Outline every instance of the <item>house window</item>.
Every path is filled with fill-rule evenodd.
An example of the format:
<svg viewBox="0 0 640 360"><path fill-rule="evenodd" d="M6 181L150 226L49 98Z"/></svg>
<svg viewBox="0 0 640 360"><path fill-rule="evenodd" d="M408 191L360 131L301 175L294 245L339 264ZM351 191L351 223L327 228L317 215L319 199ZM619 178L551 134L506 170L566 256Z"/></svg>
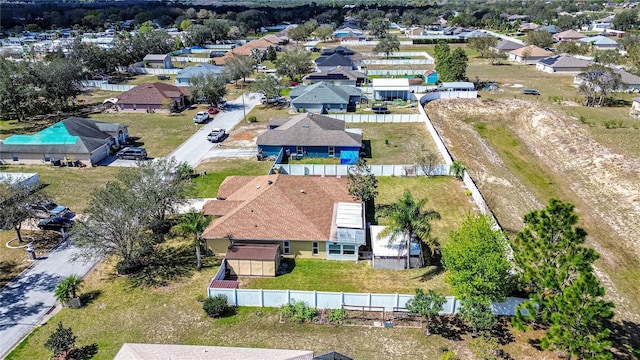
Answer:
<svg viewBox="0 0 640 360"><path fill-rule="evenodd" d="M15 162L19 161L18 154L14 153L13 152L12 157L14 162Z"/></svg>
<svg viewBox="0 0 640 360"><path fill-rule="evenodd" d="M345 255L354 255L355 253L355 245L342 245L342 254Z"/></svg>
<svg viewBox="0 0 640 360"><path fill-rule="evenodd" d="M298 155L302 155L303 153L303 147L301 146L297 146L296 151L296 152Z"/></svg>
<svg viewBox="0 0 640 360"><path fill-rule="evenodd" d="M328 251L330 255L341 255L341 245L337 244L329 244L328 247Z"/></svg>
<svg viewBox="0 0 640 360"><path fill-rule="evenodd" d="M283 241L283 254L285 255L289 255L291 250L290 249L290 241Z"/></svg>
<svg viewBox="0 0 640 360"><path fill-rule="evenodd" d="M50 154L46 153L44 155L44 161L46 162L50 162L51 160Z"/></svg>
<svg viewBox="0 0 640 360"><path fill-rule="evenodd" d="M319 243L317 242L312 242L312 255L314 256L318 256L319 254Z"/></svg>
<svg viewBox="0 0 640 360"><path fill-rule="evenodd" d="M335 155L335 147L331 146L329 146L328 149L328 156L330 157L334 157Z"/></svg>

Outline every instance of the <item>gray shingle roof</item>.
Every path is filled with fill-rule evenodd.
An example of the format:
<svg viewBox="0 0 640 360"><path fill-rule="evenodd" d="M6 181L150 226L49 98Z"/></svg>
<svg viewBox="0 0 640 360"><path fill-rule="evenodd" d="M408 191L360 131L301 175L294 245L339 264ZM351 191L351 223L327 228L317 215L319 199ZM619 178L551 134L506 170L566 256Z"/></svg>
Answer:
<svg viewBox="0 0 640 360"><path fill-rule="evenodd" d="M330 66L353 66L353 61L349 57L337 53L327 56L322 56L316 59L315 62L316 65L325 67Z"/></svg>
<svg viewBox="0 0 640 360"><path fill-rule="evenodd" d="M305 104L348 104L350 96L361 96L361 91L353 86L340 86L325 82L319 82L314 84L306 86L299 86L292 90L290 94L292 98L292 103Z"/></svg>
<svg viewBox="0 0 640 360"><path fill-rule="evenodd" d="M583 68L588 66L591 64L591 60L587 60L564 54L560 54L543 59L538 62L541 63L552 68Z"/></svg>
<svg viewBox="0 0 640 360"><path fill-rule="evenodd" d="M218 75L222 73L225 67L204 63L194 66L190 66L180 71L176 77L178 79L189 79L198 75L203 74L209 74Z"/></svg>
<svg viewBox="0 0 640 360"><path fill-rule="evenodd" d="M257 146L355 146L359 147L362 142L362 135L345 131L345 123L344 121L317 114L308 113L292 117L287 123L273 130L266 131L258 136L257 141Z"/></svg>
<svg viewBox="0 0 640 360"><path fill-rule="evenodd" d="M507 40L501 40L493 47L496 49L504 51L509 51L518 49L523 47L526 45L519 44L515 42Z"/></svg>

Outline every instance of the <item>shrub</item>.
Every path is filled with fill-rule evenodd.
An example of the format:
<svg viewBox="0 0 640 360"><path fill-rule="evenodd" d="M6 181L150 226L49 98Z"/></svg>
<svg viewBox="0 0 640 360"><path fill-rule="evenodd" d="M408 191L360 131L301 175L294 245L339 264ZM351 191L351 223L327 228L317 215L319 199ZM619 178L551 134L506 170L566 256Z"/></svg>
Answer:
<svg viewBox="0 0 640 360"><path fill-rule="evenodd" d="M621 120L607 120L609 121L604 121L603 124L605 128L610 129L620 128L624 127L624 122Z"/></svg>
<svg viewBox="0 0 640 360"><path fill-rule="evenodd" d="M301 301L291 304L285 305L281 307L281 313L284 319L288 319L295 322L310 322L317 321L318 309L309 307L305 302Z"/></svg>
<svg viewBox="0 0 640 360"><path fill-rule="evenodd" d="M334 310L329 310L328 315L328 321L332 323L341 324L343 323L346 318L346 311L343 309L338 309Z"/></svg>
<svg viewBox="0 0 640 360"><path fill-rule="evenodd" d="M213 318L217 318L222 316L229 312L230 308L228 304L227 297L224 295L217 295L209 298L204 302L203 309L207 314L207 315Z"/></svg>
<svg viewBox="0 0 640 360"><path fill-rule="evenodd" d="M439 360L456 360L456 356L454 352L449 350L446 350L448 351L442 353L439 358Z"/></svg>
<svg viewBox="0 0 640 360"><path fill-rule="evenodd" d="M247 120L249 123L253 123L258 122L258 120L256 116L252 115L248 117L247 116Z"/></svg>

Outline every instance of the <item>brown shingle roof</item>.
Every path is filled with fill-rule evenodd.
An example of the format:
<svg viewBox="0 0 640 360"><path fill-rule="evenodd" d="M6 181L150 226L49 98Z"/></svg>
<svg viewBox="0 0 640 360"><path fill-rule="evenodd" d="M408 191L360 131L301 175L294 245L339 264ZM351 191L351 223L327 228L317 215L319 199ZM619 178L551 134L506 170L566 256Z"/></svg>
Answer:
<svg viewBox="0 0 640 360"><path fill-rule="evenodd" d="M230 280L212 280L209 287L212 288L220 288L235 289L239 288L239 283L238 281Z"/></svg>
<svg viewBox="0 0 640 360"><path fill-rule="evenodd" d="M509 52L512 54L519 56L523 56L526 54L530 57L546 57L554 55L554 53L546 50L534 45L530 45L523 47Z"/></svg>
<svg viewBox="0 0 640 360"><path fill-rule="evenodd" d="M279 252L279 245L275 244L238 244L229 247L224 258L231 260L268 260L272 261L275 260Z"/></svg>
<svg viewBox="0 0 640 360"><path fill-rule="evenodd" d="M362 135L345 131L345 122L337 119L317 114L309 113L293 116L289 121L280 126L275 129L264 132L258 136L256 141L258 146L346 146L357 147L361 145L362 141Z"/></svg>
<svg viewBox="0 0 640 360"><path fill-rule="evenodd" d="M261 38L246 43L227 52L221 57L215 59L216 65L223 65L227 59L228 59L234 55L232 54L249 56L251 54L251 50L255 48L262 50L266 50L268 48L273 46L275 49L275 44Z"/></svg>
<svg viewBox="0 0 640 360"><path fill-rule="evenodd" d="M571 29L559 33L554 35L553 38L557 40L576 40L581 39L586 37L587 36L583 34L576 31L572 29Z"/></svg>
<svg viewBox="0 0 640 360"><path fill-rule="evenodd" d="M238 183L245 183L232 193L226 196L227 201L242 201L242 203L226 215L214 220L203 233L203 238L210 239L230 238L240 240L278 240L327 241L330 237L334 206L335 202L347 202L358 203L348 193L347 179L334 177L304 177L279 174L253 177L227 177L219 189L224 192L228 181L232 188L236 188Z"/></svg>
<svg viewBox="0 0 640 360"><path fill-rule="evenodd" d="M162 105L165 99L171 99L175 100L179 98L183 95L188 95L189 91L188 88L175 86L168 84L156 82L157 83L143 83L121 94L117 97L118 101L118 104L155 104Z"/></svg>
<svg viewBox="0 0 640 360"><path fill-rule="evenodd" d="M207 201L203 207L203 212L205 216L221 216L226 215L242 203L242 201L237 201L223 200L225 201L217 200L210 200L212 201Z"/></svg>

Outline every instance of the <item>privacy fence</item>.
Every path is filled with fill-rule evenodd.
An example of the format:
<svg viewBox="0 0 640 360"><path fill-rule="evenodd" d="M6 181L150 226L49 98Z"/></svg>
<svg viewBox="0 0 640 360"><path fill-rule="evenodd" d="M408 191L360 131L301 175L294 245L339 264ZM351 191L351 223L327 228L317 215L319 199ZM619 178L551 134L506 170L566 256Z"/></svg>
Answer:
<svg viewBox="0 0 640 360"><path fill-rule="evenodd" d="M347 123L400 123L419 122L423 122L421 115L417 114L331 114L330 117L341 120L345 121Z"/></svg>
<svg viewBox="0 0 640 360"><path fill-rule="evenodd" d="M348 169L353 165L323 164L279 164L275 163L274 168L278 173L283 174L302 176L348 176ZM425 176L424 169L416 165L367 165L375 176ZM430 169L429 176L444 176L449 175L449 165L443 164L437 164Z"/></svg>
<svg viewBox="0 0 640 360"><path fill-rule="evenodd" d="M370 76L401 76L412 75L412 76L419 75L423 75L427 69L392 69L386 70L370 69L366 69L366 74Z"/></svg>
<svg viewBox="0 0 640 360"><path fill-rule="evenodd" d="M209 287L208 292L209 296L223 295L227 297L229 304L235 306L270 307L277 307L302 301L311 307L325 309L339 309L345 306L352 306L363 307L372 311L393 311L399 308L406 308L406 304L414 295L400 294L360 293L289 290L240 289L214 288ZM516 307L527 299L520 298L508 298L506 302L492 304L491 309L495 315L512 316L516 314ZM458 313L461 307L461 302L454 297L448 296L442 308L441 315L452 315Z"/></svg>
<svg viewBox="0 0 640 360"><path fill-rule="evenodd" d="M198 57L184 56L175 56L170 59L174 62L178 62L182 63L183 62L188 63L186 62L197 63L209 63L211 59L209 58Z"/></svg>
<svg viewBox="0 0 640 360"><path fill-rule="evenodd" d="M388 57L394 59L392 58L403 57L403 58L410 57L421 57L434 60L433 59L433 57L426 52L394 52L388 55ZM362 56L366 58L384 56L386 56L386 54L382 53L362 53Z"/></svg>
<svg viewBox="0 0 640 360"><path fill-rule="evenodd" d="M364 46L374 46L378 44L378 41L369 41L349 40L341 40L341 45L350 45L359 46L357 45ZM400 41L400 45L403 46L413 45L413 41Z"/></svg>
<svg viewBox="0 0 640 360"><path fill-rule="evenodd" d="M106 81L96 80L89 80L85 81L82 81L82 86L89 88L98 88L102 90L121 92L127 91L136 86L134 85L112 84L110 84Z"/></svg>
<svg viewBox="0 0 640 360"><path fill-rule="evenodd" d="M369 65L430 65L435 63L433 59L428 59L423 59L368 59L363 61L364 64Z"/></svg>

